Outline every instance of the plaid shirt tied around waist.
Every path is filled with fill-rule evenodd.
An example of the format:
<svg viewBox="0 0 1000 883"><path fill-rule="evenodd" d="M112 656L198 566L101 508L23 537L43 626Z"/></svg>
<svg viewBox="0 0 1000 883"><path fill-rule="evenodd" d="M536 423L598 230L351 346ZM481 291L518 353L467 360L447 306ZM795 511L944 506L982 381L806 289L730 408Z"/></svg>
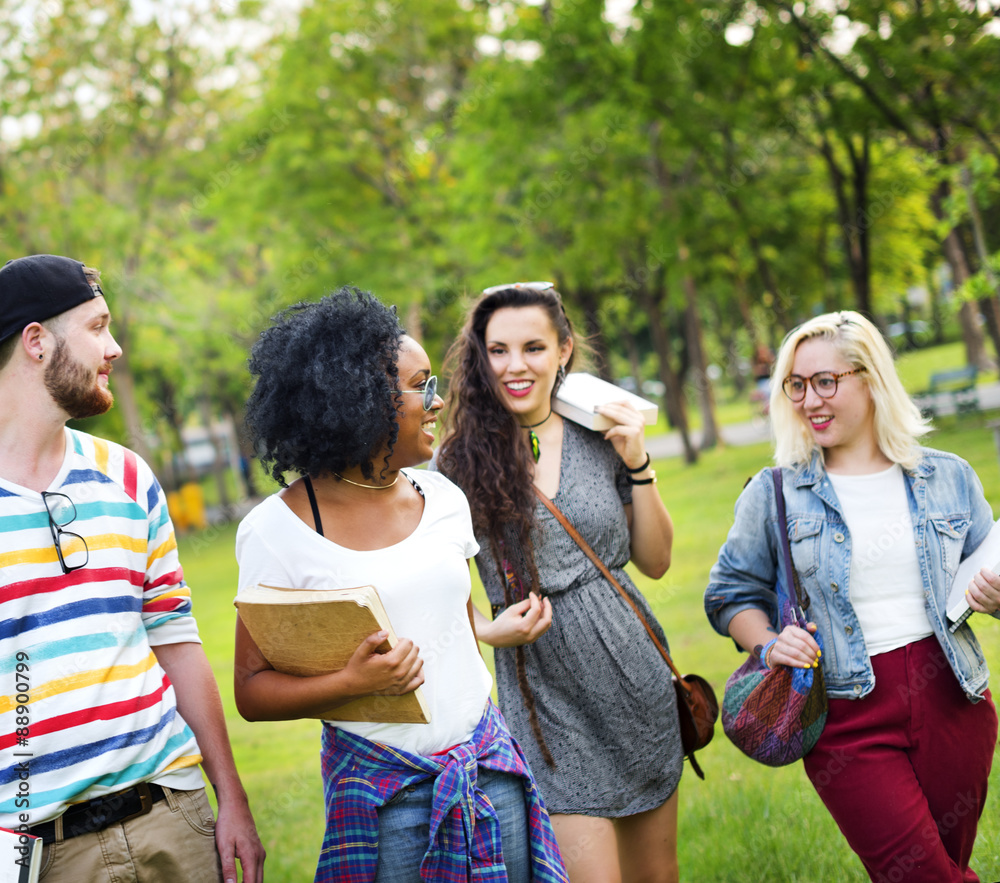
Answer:
<svg viewBox="0 0 1000 883"><path fill-rule="evenodd" d="M429 845L420 867L421 880L449 883L453 881L506 881L498 816L484 793L476 787L479 767L520 776L524 782L533 880L539 883L568 883L568 878L542 798L520 749L511 736L496 705L490 700L471 740L435 757L416 755L378 744L324 723L321 758L328 819L314 883L370 883L376 878L378 854L378 809L405 787L434 777Z"/></svg>

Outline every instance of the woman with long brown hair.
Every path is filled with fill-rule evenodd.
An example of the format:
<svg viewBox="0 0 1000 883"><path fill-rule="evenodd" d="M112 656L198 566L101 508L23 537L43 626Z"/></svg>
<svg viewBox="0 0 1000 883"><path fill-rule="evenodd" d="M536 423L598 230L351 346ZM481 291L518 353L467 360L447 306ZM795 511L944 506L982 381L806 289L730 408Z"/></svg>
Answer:
<svg viewBox="0 0 1000 883"><path fill-rule="evenodd" d="M645 451L643 417L625 402L600 407L616 424L602 434L564 420L551 409L556 388L572 365L577 342L559 294L549 283L519 283L486 289L450 352L449 420L436 466L467 493L480 552L475 559L494 612L492 620L475 610L477 636L495 648L498 693L503 714L530 761L550 813L563 856L573 881L676 881L677 788L683 763L674 695L668 669L634 613L536 496L536 489L551 499L604 561L665 641L651 608L623 569L630 558L641 572L658 579L669 567L673 529Z"/></svg>

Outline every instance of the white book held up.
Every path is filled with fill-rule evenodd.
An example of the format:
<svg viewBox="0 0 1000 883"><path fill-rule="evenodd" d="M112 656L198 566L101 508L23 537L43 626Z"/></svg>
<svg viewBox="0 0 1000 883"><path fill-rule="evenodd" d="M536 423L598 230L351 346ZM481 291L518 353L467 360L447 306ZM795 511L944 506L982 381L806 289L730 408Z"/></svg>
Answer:
<svg viewBox="0 0 1000 883"><path fill-rule="evenodd" d="M950 590L947 603L947 616L951 623L949 628L953 633L968 617L972 611L967 602L965 593L974 576L984 567L1000 574L1000 521L997 521L982 543L964 560L960 563Z"/></svg>
<svg viewBox="0 0 1000 883"><path fill-rule="evenodd" d="M658 409L657 405L617 386L588 373L575 372L567 375L557 391L553 406L554 411L564 417L589 429L601 431L609 429L615 425L614 421L595 412L597 406L621 401L629 402L642 414L647 425L656 424Z"/></svg>

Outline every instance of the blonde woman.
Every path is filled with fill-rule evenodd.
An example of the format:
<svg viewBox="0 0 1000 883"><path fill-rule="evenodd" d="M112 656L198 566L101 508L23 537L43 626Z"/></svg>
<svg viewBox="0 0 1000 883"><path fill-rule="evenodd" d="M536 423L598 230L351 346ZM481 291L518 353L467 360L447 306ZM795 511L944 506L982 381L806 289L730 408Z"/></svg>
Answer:
<svg viewBox="0 0 1000 883"><path fill-rule="evenodd" d="M978 881L969 865L997 737L997 715L987 687L988 667L968 621L952 633L945 615L947 595L958 564L983 541L994 521L975 471L960 457L918 445L928 426L902 387L885 341L875 327L857 312L840 312L818 316L787 335L776 360L770 406L777 464L782 468L788 524L777 525L773 482L765 469L750 482L737 502L735 521L711 574L704 605L714 627L771 666L823 666L829 701L829 718L818 744L804 760L806 773L873 881ZM809 628L777 628L775 580L781 557L777 530L788 532L794 566L811 601ZM1000 605L1000 578L985 569L970 584L967 597L974 612L995 616ZM814 633L821 633L825 649L821 655Z"/></svg>

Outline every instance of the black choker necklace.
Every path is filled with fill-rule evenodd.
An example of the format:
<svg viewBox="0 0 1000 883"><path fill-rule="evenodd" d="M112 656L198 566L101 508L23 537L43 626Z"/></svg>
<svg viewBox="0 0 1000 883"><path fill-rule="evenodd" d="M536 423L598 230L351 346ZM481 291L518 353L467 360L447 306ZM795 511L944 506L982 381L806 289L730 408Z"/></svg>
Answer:
<svg viewBox="0 0 1000 883"><path fill-rule="evenodd" d="M521 425L521 428L529 429L529 440L534 461L537 463L540 455L540 447L538 437L534 430L537 427L545 423L551 416L553 412L550 408L548 415L540 421L534 424L528 425Z"/></svg>

